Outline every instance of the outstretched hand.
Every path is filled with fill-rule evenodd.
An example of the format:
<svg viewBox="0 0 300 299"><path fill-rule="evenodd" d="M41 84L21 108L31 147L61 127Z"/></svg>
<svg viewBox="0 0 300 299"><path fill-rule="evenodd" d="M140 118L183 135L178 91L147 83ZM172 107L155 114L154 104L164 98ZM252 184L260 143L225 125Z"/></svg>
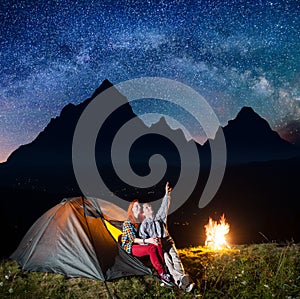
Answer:
<svg viewBox="0 0 300 299"><path fill-rule="evenodd" d="M166 194L170 194L170 193L172 190L171 186L170 188L169 186L169 182L167 182L165 188Z"/></svg>

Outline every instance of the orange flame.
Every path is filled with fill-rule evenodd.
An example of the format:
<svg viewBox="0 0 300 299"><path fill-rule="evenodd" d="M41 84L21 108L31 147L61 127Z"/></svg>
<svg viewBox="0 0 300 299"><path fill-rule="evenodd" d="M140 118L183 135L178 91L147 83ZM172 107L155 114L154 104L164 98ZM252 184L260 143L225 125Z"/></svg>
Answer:
<svg viewBox="0 0 300 299"><path fill-rule="evenodd" d="M209 219L209 223L204 226L206 230L206 238L205 245L214 250L217 250L230 247L227 242L226 240L226 236L229 232L230 225L227 222L226 224L226 220L224 214L220 217L220 222L214 221L210 216Z"/></svg>

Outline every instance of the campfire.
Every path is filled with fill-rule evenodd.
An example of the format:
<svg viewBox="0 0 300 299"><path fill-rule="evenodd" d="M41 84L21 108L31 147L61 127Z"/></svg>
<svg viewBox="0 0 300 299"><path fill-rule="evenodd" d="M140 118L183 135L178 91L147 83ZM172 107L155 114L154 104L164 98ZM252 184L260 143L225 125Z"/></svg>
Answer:
<svg viewBox="0 0 300 299"><path fill-rule="evenodd" d="M218 250L226 248L230 248L230 247L226 240L226 236L229 232L230 225L229 227L229 225L226 221L224 214L223 214L220 219L219 224L216 220L215 222L210 216L209 219L209 223L204 226L206 230L206 237L205 246L206 246L214 250Z"/></svg>

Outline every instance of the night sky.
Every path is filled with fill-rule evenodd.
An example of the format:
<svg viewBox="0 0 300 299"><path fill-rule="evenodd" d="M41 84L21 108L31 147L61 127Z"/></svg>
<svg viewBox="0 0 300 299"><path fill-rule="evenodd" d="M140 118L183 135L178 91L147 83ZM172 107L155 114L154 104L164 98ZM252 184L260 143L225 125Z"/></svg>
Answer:
<svg viewBox="0 0 300 299"><path fill-rule="evenodd" d="M278 130L290 141L300 132L300 1L224 0L192 1L177 0L155 1L40 1L23 1L1 0L0 7L1 33L0 38L0 161L5 161L9 154L22 144L29 143L42 131L52 118L58 116L62 108L69 103L77 104L88 98L104 79L109 79L114 84L127 80L144 76L157 76L177 80L193 88L203 96L213 108L223 126L244 106L250 106L270 123L273 129ZM133 108L137 114L148 112L149 101L145 105ZM162 108L169 110L167 114L173 114L172 106Z"/></svg>

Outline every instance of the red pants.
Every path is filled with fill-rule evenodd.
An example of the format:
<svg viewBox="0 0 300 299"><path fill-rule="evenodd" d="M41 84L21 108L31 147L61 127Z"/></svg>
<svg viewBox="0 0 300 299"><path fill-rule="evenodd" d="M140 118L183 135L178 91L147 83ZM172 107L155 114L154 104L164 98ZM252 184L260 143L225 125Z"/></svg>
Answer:
<svg viewBox="0 0 300 299"><path fill-rule="evenodd" d="M157 245L151 244L145 245L133 244L132 247L132 254L137 257L148 256L149 256L152 264L158 273L160 275L164 273L165 272L164 267L164 261L162 247Z"/></svg>

